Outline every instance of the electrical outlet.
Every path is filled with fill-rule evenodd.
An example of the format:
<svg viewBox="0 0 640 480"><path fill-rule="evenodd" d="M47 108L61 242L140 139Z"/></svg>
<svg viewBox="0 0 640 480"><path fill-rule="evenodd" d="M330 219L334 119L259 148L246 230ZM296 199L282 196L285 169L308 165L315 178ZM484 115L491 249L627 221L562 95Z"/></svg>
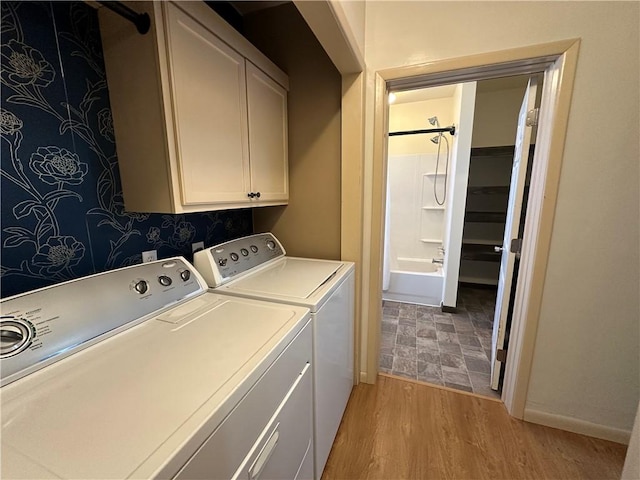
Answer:
<svg viewBox="0 0 640 480"><path fill-rule="evenodd" d="M204 243L205 242L202 241L198 242L192 243L192 253L194 253L201 250L204 250Z"/></svg>
<svg viewBox="0 0 640 480"><path fill-rule="evenodd" d="M144 263L151 262L157 260L157 250L149 250L151 251L146 251L142 252L142 262Z"/></svg>

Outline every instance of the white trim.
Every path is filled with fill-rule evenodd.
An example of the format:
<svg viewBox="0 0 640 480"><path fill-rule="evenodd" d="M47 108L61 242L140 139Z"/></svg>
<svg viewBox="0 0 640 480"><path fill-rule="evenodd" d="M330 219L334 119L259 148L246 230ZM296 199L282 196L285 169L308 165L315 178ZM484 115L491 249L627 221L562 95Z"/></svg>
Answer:
<svg viewBox="0 0 640 480"><path fill-rule="evenodd" d="M294 4L314 34L337 69L342 75L362 72L365 68L364 56L359 47L353 32L342 7L329 0L318 1L294 0Z"/></svg>
<svg viewBox="0 0 640 480"><path fill-rule="evenodd" d="M631 431L611 427L561 415L549 413L528 408L524 409L524 420L529 422L580 434L628 445L631 437Z"/></svg>

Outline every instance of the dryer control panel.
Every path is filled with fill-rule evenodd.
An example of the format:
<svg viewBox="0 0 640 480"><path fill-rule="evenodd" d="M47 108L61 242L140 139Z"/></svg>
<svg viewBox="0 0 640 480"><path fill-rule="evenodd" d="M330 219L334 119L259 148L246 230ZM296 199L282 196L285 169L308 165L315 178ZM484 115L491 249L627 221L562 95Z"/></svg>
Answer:
<svg viewBox="0 0 640 480"><path fill-rule="evenodd" d="M76 279L0 300L0 360L1 386L6 384L135 325L155 314L205 292L206 284L190 265L181 256L169 259L136 265Z"/></svg>
<svg viewBox="0 0 640 480"><path fill-rule="evenodd" d="M261 233L229 241L195 253L194 258L194 265L210 287L217 287L249 271L275 259L285 256L285 249L272 233Z"/></svg>

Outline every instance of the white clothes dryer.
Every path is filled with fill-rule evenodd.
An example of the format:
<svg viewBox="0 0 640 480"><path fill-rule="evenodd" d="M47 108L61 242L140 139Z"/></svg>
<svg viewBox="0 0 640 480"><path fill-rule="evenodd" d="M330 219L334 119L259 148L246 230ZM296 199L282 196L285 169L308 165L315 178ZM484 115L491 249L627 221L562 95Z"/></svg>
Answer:
<svg viewBox="0 0 640 480"><path fill-rule="evenodd" d="M355 268L352 262L320 260L287 256L281 243L270 233L262 233L234 240L197 252L194 256L194 265L215 293L306 307L311 310L313 330L314 414L315 478L320 480L354 383L354 322Z"/></svg>

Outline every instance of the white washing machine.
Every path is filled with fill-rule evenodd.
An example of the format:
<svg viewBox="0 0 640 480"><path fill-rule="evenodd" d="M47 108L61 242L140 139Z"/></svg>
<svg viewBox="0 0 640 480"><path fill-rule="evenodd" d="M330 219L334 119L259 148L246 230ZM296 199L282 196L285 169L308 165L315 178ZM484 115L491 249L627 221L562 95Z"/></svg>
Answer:
<svg viewBox="0 0 640 480"><path fill-rule="evenodd" d="M307 307L312 313L313 335L315 466L316 478L320 479L353 386L354 344L353 328L354 324L354 263L347 262L288 257L279 241L270 233L262 233L234 240L197 252L194 257L194 265L216 293Z"/></svg>
<svg viewBox="0 0 640 480"><path fill-rule="evenodd" d="M0 306L1 434L1 478L176 478L180 479L279 478L313 479L312 387L311 362L312 335L308 308L269 303L208 293L205 282L183 258L177 258L133 266L71 281L2 300Z"/></svg>

